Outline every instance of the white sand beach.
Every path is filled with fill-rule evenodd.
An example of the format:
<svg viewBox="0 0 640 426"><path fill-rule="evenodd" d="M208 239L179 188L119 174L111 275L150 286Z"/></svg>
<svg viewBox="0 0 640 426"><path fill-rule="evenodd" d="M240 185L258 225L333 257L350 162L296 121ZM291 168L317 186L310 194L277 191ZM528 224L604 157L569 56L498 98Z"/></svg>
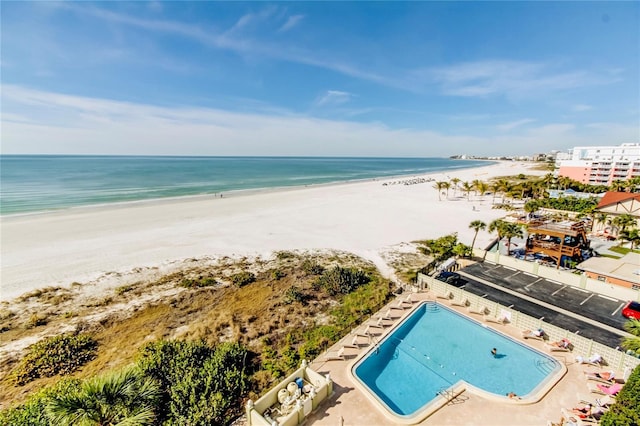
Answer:
<svg viewBox="0 0 640 426"><path fill-rule="evenodd" d="M456 231L461 242L470 244L474 233L467 227L472 220L479 219L487 222L504 215L505 211L491 209L491 196L480 198L472 194L469 202L459 190L455 198L453 190L440 201L432 182L409 185L382 185L393 181L408 180L412 177L401 177L362 182L240 194L223 197L197 197L65 210L51 213L2 217L1 222L1 300L7 301L31 290L49 286L67 286L74 282L84 283L115 272L122 273L141 267L155 267L182 259L205 256L244 255L265 255L276 250L336 249L351 252L374 262L384 274L390 273L379 254L390 247L419 239L434 238ZM523 173L541 175L545 172L530 170L532 163L501 162L484 167L439 173L425 176L448 181L454 177L467 181ZM481 230L475 246L485 246L493 236Z"/></svg>

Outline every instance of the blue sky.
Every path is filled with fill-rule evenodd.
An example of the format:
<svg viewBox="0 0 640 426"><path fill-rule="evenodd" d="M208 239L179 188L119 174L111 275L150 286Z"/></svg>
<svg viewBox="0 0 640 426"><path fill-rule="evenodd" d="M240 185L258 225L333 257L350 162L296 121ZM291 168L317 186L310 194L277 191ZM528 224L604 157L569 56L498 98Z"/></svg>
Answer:
<svg viewBox="0 0 640 426"><path fill-rule="evenodd" d="M99 2L1 2L2 153L192 155L446 156L455 154L516 155L567 149L576 145L615 144L640 141L640 2Z"/></svg>

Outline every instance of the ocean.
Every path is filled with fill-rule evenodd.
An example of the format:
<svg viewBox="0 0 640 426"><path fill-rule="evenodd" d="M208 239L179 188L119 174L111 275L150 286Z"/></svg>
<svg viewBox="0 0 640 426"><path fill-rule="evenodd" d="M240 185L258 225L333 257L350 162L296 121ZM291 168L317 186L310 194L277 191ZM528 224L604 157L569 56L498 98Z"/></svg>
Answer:
<svg viewBox="0 0 640 426"><path fill-rule="evenodd" d="M75 207L208 194L223 194L233 191L312 185L397 176L407 176L487 165L487 161L471 160L456 160L445 158L346 158L324 157L176 157L154 156L64 156L42 155L37 156L3 155L0 159L0 215L7 215L50 211Z"/></svg>

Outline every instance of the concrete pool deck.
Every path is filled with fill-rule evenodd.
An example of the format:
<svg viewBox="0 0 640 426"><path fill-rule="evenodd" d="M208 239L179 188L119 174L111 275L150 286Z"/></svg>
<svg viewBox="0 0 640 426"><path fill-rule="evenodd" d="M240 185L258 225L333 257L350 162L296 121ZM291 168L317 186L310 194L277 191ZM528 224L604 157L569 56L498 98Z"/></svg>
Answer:
<svg viewBox="0 0 640 426"><path fill-rule="evenodd" d="M509 401L499 402L478 396L470 392L463 392L460 396L418 424L427 425L545 425L548 419L556 423L560 420L562 408L569 409L579 405L581 400L593 401L603 395L591 394L587 386L587 380L582 371L596 371L598 368L576 363L572 353L550 353L545 347L543 342L531 339L523 341L520 330L514 326L493 324L492 327L509 336L557 359L567 367L567 373L549 392L540 402L528 405L516 404ZM329 374L334 382L334 394L306 419L309 425L390 425L390 421L350 379L349 371L359 354L366 352L370 346L364 346L360 348L346 348L344 352L346 359L325 361L324 353L311 363L311 367L322 374ZM343 345L351 342L355 333L364 331L367 324L363 324L329 349L329 353L336 353ZM412 294L414 309L420 301L434 300L434 295L425 292ZM406 309L402 311L395 309L394 326L406 317L413 309ZM384 312L391 307L396 307L399 300L407 296L402 295L379 312ZM463 315L470 316L465 308L448 306ZM386 327L377 338L385 336L394 327Z"/></svg>

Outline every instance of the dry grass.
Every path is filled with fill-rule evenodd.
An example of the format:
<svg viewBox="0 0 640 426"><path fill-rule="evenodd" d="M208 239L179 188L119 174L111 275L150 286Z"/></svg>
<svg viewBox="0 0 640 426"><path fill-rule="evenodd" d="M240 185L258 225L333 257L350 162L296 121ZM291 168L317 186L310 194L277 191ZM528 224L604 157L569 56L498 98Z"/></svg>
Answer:
<svg viewBox="0 0 640 426"><path fill-rule="evenodd" d="M9 323L10 329L3 333L0 357L0 408L22 400L31 392L56 381L56 377L38 379L22 387L14 387L8 378L9 373L28 345L44 337L75 329L91 333L98 343L98 356L73 375L80 377L87 377L134 362L139 349L148 342L163 338L202 339L211 344L229 340L239 341L258 352L263 336L277 342L290 331L319 321L333 301L317 296L312 284L314 277L306 274L300 266L307 257L324 266L338 264L372 270L372 265L353 255L342 253L288 253L269 259L234 259L225 257L203 266L195 260L187 262L186 267L149 281L138 280L118 284L110 292L88 299L79 284L69 290L51 289L24 296L21 301L24 305L3 309L0 313L0 327ZM230 277L243 270L250 271L256 275L256 282L239 288L230 284ZM309 297L306 304L284 302L284 293L294 284ZM200 279L213 277L220 285L185 289L178 284L185 279ZM46 315L48 324L28 330L24 327L34 315ZM48 302L61 295L59 304L54 307ZM272 274L277 269L281 274Z"/></svg>

